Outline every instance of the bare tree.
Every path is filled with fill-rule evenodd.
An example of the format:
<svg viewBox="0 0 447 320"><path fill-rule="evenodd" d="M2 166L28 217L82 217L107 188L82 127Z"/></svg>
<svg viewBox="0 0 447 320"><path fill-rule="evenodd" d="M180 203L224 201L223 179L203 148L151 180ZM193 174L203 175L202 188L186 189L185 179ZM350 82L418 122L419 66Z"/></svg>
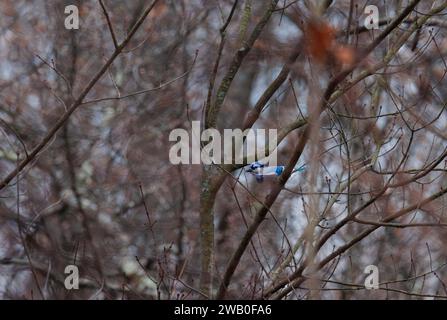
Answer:
<svg viewBox="0 0 447 320"><path fill-rule="evenodd" d="M446 1L430 0L396 1L291 1L268 0L174 1L164 0L144 1L93 0L74 2L79 11L80 29L65 29L66 6L74 3L60 0L26 2L21 0L0 2L0 205L0 298L120 299L249 299L446 298L445 219L447 147L446 36ZM169 155L173 143L169 137L173 129L183 128L192 136L192 121L200 121L205 129L278 129L278 143L276 151L283 171L260 182L247 171L248 157L240 164L172 164ZM79 267L79 290L66 289L67 265ZM376 266L379 278L374 290L365 288L368 266ZM295 169L305 164L305 172Z"/></svg>

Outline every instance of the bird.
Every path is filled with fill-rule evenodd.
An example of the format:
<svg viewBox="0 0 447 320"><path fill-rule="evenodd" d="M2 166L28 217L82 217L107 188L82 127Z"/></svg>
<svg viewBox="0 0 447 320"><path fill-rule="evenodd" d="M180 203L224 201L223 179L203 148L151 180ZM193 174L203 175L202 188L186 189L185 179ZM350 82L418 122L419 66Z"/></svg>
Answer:
<svg viewBox="0 0 447 320"><path fill-rule="evenodd" d="M251 163L245 171L253 175L255 175L256 179L259 183L264 181L264 177L269 176L280 176L283 172L285 168L285 166L284 165L274 166L267 166L263 163L258 161L254 161L256 162ZM305 171L305 167L306 167L304 163L303 165L295 167L292 173Z"/></svg>

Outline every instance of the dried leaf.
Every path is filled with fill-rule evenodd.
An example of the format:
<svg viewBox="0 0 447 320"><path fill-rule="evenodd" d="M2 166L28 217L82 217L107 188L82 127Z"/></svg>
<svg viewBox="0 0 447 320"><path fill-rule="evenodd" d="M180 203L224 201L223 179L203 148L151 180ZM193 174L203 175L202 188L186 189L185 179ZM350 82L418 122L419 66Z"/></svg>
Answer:
<svg viewBox="0 0 447 320"><path fill-rule="evenodd" d="M319 63L325 63L329 55L330 50L333 46L335 36L335 32L334 28L325 22L320 20L315 19L311 19L308 23L306 30L306 45L309 55Z"/></svg>

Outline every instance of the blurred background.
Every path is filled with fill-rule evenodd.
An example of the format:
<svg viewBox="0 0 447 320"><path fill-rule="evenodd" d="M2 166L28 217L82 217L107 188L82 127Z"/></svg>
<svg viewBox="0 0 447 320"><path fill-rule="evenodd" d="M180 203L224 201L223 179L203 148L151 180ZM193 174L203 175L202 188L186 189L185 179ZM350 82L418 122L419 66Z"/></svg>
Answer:
<svg viewBox="0 0 447 320"><path fill-rule="evenodd" d="M447 120L446 10L430 11L447 4L443 1L422 0L361 62L357 61L387 26L409 5L409 1L303 1L279 0L237 71L217 117L217 129L244 128L249 113L260 106L253 128L275 128L284 134L278 149L278 164L287 164L307 126L311 135L298 163L308 165L305 172L292 175L257 230L240 261L225 295L234 299L258 299L285 287L298 269L305 280L278 299L390 299L447 298L446 249L446 172ZM192 121L204 121L210 82L216 76L210 103L215 103L220 85L241 48L249 42L273 1L249 0L160 0L125 48L54 137L23 171L0 191L0 299L196 299L215 294L230 258L256 215L258 205L275 186L276 177L259 183L240 167L234 167L221 182L213 202L214 240L212 292L201 292L200 200L204 192L201 165L171 165L169 133L177 127L190 131ZM113 53L115 48L100 1L26 0L0 1L0 179L4 179L46 135ZM123 1L103 1L119 43L151 1L143 0ZM319 109L319 103L332 76L348 68L355 68L331 95L327 108ZM380 272L380 290L364 289L365 267L376 264ZM64 25L66 5L79 7L80 30L67 30ZM66 265L79 266L79 290L67 290L64 286ZM378 6L380 29L364 28L366 5ZM271 89L271 95L262 103L262 97ZM231 14L225 33L220 32ZM282 79L278 86L272 86L278 77ZM268 292L279 282L283 286Z"/></svg>

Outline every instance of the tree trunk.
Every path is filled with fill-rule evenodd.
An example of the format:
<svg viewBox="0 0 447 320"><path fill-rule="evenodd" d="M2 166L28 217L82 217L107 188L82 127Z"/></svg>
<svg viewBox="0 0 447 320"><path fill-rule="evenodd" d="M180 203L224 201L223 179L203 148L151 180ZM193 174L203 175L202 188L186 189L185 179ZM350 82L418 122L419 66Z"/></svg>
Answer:
<svg viewBox="0 0 447 320"><path fill-rule="evenodd" d="M212 297L212 290L214 250L214 205L217 194L225 178L225 174L223 174L215 167L207 165L203 169L201 184L200 211L200 232L201 254L201 265L200 290L210 298Z"/></svg>

